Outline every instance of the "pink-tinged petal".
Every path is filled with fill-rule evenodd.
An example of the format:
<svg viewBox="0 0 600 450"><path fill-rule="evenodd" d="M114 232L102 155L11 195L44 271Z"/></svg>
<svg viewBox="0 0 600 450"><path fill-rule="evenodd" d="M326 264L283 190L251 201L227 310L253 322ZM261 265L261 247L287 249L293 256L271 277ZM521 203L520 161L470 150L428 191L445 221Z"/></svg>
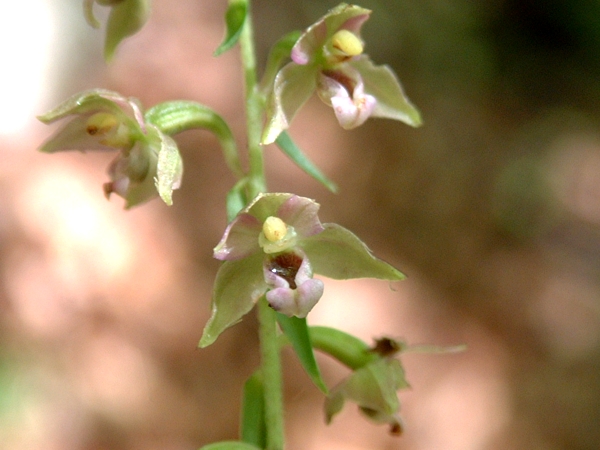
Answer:
<svg viewBox="0 0 600 450"><path fill-rule="evenodd" d="M279 207L276 215L287 224L293 227L299 237L302 238L314 235L320 233L324 229L317 215L320 205L316 202L308 198L294 195Z"/></svg>
<svg viewBox="0 0 600 450"><path fill-rule="evenodd" d="M369 19L370 13L361 14L352 17L342 24L337 31L340 29L344 29L350 31L355 35L360 36L360 30L363 24Z"/></svg>
<svg viewBox="0 0 600 450"><path fill-rule="evenodd" d="M223 331L241 320L243 316L249 312L264 293L268 287L264 280L262 269L263 254L258 253L241 260L224 262L217 273L213 290L212 305L212 315L204 329L199 345L201 347L205 347L213 343Z"/></svg>
<svg viewBox="0 0 600 450"><path fill-rule="evenodd" d="M270 216L275 216L278 210L287 200L293 196L293 194L287 193L261 193L252 201L248 207L242 211L247 212L258 219L261 224Z"/></svg>
<svg viewBox="0 0 600 450"><path fill-rule="evenodd" d="M289 253L266 260L263 269L266 284L274 288L267 292L266 298L272 308L281 313L290 316L305 317L322 296L324 287L323 282L312 278L312 270L310 262L305 254Z"/></svg>
<svg viewBox="0 0 600 450"><path fill-rule="evenodd" d="M297 289L283 288L272 289L266 293L266 298L270 306L276 311L291 317L292 315L303 319L309 313L323 295L324 285L321 280L311 279L301 284Z"/></svg>
<svg viewBox="0 0 600 450"><path fill-rule="evenodd" d="M373 278L394 281L406 278L402 273L387 263L375 257L368 248L358 237L348 230L336 224L324 224L325 230L318 234L302 240L299 244L310 260L314 272L334 279Z"/></svg>
<svg viewBox="0 0 600 450"><path fill-rule="evenodd" d="M416 108L405 95L398 79L392 70L387 65L376 66L372 62L366 55L362 55L347 63L360 73L364 86L364 92L376 98L376 104L372 113L372 117L377 117L388 118L401 121L412 126L418 126L422 123L419 111Z"/></svg>
<svg viewBox="0 0 600 450"><path fill-rule="evenodd" d="M220 242L214 249L214 258L221 260L239 260L259 251L258 237L262 229L262 222L252 215L248 213L241 213L229 224Z"/></svg>
<svg viewBox="0 0 600 450"><path fill-rule="evenodd" d="M155 185L155 176L157 172L157 153L150 147L137 142L126 157L120 152L109 167L108 172L111 182L104 184L104 192L108 199L111 193L115 193L126 200L125 208L127 209L150 200L159 195Z"/></svg>
<svg viewBox="0 0 600 450"><path fill-rule="evenodd" d="M299 38L292 50L291 55L293 61L298 64L303 65L307 64L313 60L320 50L333 35L341 29L346 29L358 35L362 25L368 18L371 11L354 5L341 4L331 10L314 24L307 28L305 32Z"/></svg>
<svg viewBox="0 0 600 450"><path fill-rule="evenodd" d="M280 133L288 128L293 118L306 101L310 98L315 89L316 85L317 68L311 65L300 65L293 63L289 63L280 70L275 79L273 88L268 101L267 118L267 123L260 142L264 145L272 143L276 140Z"/></svg>
<svg viewBox="0 0 600 450"><path fill-rule="evenodd" d="M344 70L330 71L322 73L319 79L319 88L318 93L321 99L332 106L337 119L343 129L351 129L361 125L370 117L376 106L376 99L372 96L364 93L363 88L363 84L359 73L347 66Z"/></svg>
<svg viewBox="0 0 600 450"><path fill-rule="evenodd" d="M361 125L370 117L376 105L376 101L374 97L369 95L357 95L355 90L354 98L350 98L349 96L336 96L331 98L332 105L337 119L341 127L347 130L352 129Z"/></svg>

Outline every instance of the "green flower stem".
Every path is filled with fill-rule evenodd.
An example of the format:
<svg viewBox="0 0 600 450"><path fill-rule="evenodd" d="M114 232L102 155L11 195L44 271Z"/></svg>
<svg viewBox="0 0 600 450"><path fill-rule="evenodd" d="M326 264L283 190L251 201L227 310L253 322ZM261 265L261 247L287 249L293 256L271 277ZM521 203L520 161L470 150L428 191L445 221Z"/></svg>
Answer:
<svg viewBox="0 0 600 450"><path fill-rule="evenodd" d="M266 450L283 450L284 444L283 404L280 350L277 338L276 312L270 307L264 295L258 303L259 331L262 365L262 372L264 388L266 435Z"/></svg>
<svg viewBox="0 0 600 450"><path fill-rule="evenodd" d="M262 372L264 387L266 435L266 450L284 450L284 439L282 377L279 345L277 339L277 329L276 312L272 310L264 297L258 303L259 332ZM247 123L247 132L249 159L249 167L248 200L252 200L257 194L267 191L264 170L263 153L260 141L262 130L263 102L257 87L256 63L250 5L250 0L247 0L248 4L246 20L240 36L241 55L245 84L245 96Z"/></svg>
<svg viewBox="0 0 600 450"><path fill-rule="evenodd" d="M260 192L267 192L264 171L263 153L260 141L262 130L263 108L263 102L257 85L256 62L250 4L250 0L247 0L248 5L247 9L248 11L245 23L240 36L240 45L245 84L245 95L247 126L247 132L249 159L250 170L249 175L248 199L251 200Z"/></svg>

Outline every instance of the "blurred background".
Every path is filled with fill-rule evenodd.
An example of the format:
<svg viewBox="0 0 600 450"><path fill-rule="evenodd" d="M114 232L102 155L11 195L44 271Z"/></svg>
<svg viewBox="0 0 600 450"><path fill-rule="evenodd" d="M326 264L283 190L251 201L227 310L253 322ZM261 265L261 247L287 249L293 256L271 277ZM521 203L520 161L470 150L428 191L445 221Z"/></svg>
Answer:
<svg viewBox="0 0 600 450"><path fill-rule="evenodd" d="M590 0L365 0L360 5L375 10L363 29L366 50L377 64L387 63L397 72L409 97L420 108L426 125L418 130L387 120L372 120L350 133L340 129L330 108L313 98L294 121L290 135L339 187L338 196L328 192L294 166L274 147L265 148L271 190L308 196L321 202L321 219L351 228L380 256L404 271L409 279L392 287L378 280L326 281L326 294L309 317L309 323L335 326L367 340L385 335L403 339L410 344L469 345L466 353L446 355L406 354L402 357L411 389L400 393L405 432L400 439L363 419L350 403L329 427L323 423L322 399L290 352L284 351L288 449L412 450L600 449L600 3ZM101 58L104 33L86 26L80 0L26 0L0 3L0 351L0 450L186 450L237 436L241 387L258 363L255 315L250 314L207 349L195 349L209 314L211 284L219 264L210 256L225 227L224 197L234 180L224 166L216 140L209 132L192 131L176 136L185 162L185 179L170 208L156 200L127 212L120 198L103 199L102 186L112 154L39 154L35 150L55 128L42 126L34 118L80 90L101 87L139 98L146 108L164 100L191 99L212 106L230 122L241 147L245 147L240 67L237 51L211 57L222 37L226 1L154 0L150 23L120 46L115 61L107 66ZM264 63L269 46L284 33L308 26L338 2L318 0L254 1L258 61ZM335 362L319 357L326 380L332 387L349 373ZM106 18L106 9L97 7L98 17Z"/></svg>

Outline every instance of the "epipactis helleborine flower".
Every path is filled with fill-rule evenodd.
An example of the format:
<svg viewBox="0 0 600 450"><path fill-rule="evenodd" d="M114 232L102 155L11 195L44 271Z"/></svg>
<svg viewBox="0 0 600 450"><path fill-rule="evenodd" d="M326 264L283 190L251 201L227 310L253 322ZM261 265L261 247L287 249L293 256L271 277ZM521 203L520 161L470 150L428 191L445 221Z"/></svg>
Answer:
<svg viewBox="0 0 600 450"><path fill-rule="evenodd" d="M172 203L172 191L180 186L183 166L175 141L151 123L145 122L141 107L136 99L124 97L115 92L99 89L94 89L74 95L56 108L37 118L47 124L66 118L72 118L40 147L40 151L47 153L70 150L119 150L118 154L109 167L108 172L111 181L104 184L104 191L107 198L114 192L126 200L126 208L137 205L159 195L168 205Z"/></svg>
<svg viewBox="0 0 600 450"><path fill-rule="evenodd" d="M365 244L350 231L336 224L322 224L317 215L320 205L313 200L287 193L267 193L258 195L252 203L240 212L227 228L222 239L214 250L214 257L224 261L217 274L213 290L212 315L204 330L200 345L204 347L214 342L220 333L240 320L264 294L272 309L289 316L305 317L321 297L323 293L323 281L313 278L314 273L338 280L368 277L392 281L404 279L403 274L385 262L373 256Z"/></svg>
<svg viewBox="0 0 600 450"><path fill-rule="evenodd" d="M123 39L134 34L144 26L150 15L151 4L150 0L84 0L84 12L86 19L91 26L95 28L99 28L100 24L94 15L93 10L94 3L111 8L106 27L106 33L104 55L106 60L110 61L113 57L117 47Z"/></svg>
<svg viewBox="0 0 600 450"><path fill-rule="evenodd" d="M398 360L391 358L377 358L377 359L356 370L345 380L333 389L325 402L326 422L330 423L334 415L341 411L347 399L356 403L362 413L375 422L389 425L391 434L399 436L402 432L402 423L398 414L400 405L397 394L398 390L409 386L405 379L403 367Z"/></svg>
<svg viewBox="0 0 600 450"><path fill-rule="evenodd" d="M262 144L273 143L280 133L286 129L297 112L315 90L325 103L333 107L337 120L344 129L352 129L362 124L370 117L380 117L399 120L413 126L421 125L420 114L406 97L394 72L387 65L377 66L363 52L365 46L360 36L361 25L369 18L371 11L360 7L343 3L331 10L317 22L304 31L292 49L291 54L292 61L283 67L277 74L268 100L267 125L263 133Z"/></svg>

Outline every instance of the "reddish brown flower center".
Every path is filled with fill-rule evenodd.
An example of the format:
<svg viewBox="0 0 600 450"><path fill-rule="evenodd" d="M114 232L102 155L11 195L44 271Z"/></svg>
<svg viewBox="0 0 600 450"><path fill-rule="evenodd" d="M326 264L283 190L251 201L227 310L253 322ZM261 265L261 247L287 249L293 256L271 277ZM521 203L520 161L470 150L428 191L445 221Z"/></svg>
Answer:
<svg viewBox="0 0 600 450"><path fill-rule="evenodd" d="M345 88L348 93L350 97L353 97L354 90L356 86L356 84L353 79L342 72L333 70L322 70L322 74L338 82Z"/></svg>
<svg viewBox="0 0 600 450"><path fill-rule="evenodd" d="M295 278L303 260L300 256L294 253L283 253L270 258L267 264L268 270L281 277L287 281L291 289L297 289Z"/></svg>

